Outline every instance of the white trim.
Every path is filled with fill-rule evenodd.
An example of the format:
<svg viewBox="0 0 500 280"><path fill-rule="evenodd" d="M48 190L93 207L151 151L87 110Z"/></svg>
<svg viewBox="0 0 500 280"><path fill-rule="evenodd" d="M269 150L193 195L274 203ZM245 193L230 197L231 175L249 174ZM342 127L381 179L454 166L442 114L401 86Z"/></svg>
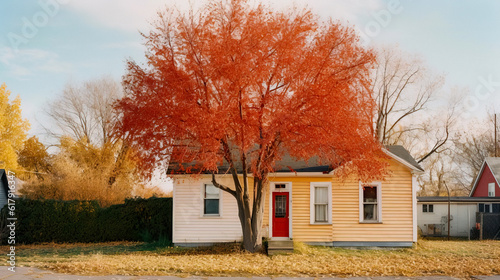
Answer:
<svg viewBox="0 0 500 280"><path fill-rule="evenodd" d="M415 174L412 174L412 203L413 233L413 242L417 242L418 238L418 226L417 211L418 213L417 204L417 178Z"/></svg>
<svg viewBox="0 0 500 280"><path fill-rule="evenodd" d="M382 218L382 183L379 181L367 183L364 183L360 181L359 184L359 198L358 196L359 204L359 222L362 223L382 223L383 219ZM364 219L363 194L363 186L376 186L377 188L377 220L369 220L365 221Z"/></svg>
<svg viewBox="0 0 500 280"><path fill-rule="evenodd" d="M481 178L484 170L484 168L487 164L485 159L483 162L483 163L479 172L474 181L473 187L470 192L469 197L472 197L477 187L477 186L480 176ZM491 168L490 171L491 173ZM493 175L494 177L494 174Z"/></svg>
<svg viewBox="0 0 500 280"><path fill-rule="evenodd" d="M210 181L201 181L200 191L201 189L200 198L200 206L201 204L200 211L200 217L203 218L222 218L223 216L223 190L219 189L219 214L204 214L204 210L205 204L204 200L205 192L205 185L212 185L214 184Z"/></svg>
<svg viewBox="0 0 500 280"><path fill-rule="evenodd" d="M332 224L332 183L330 182L310 182L310 224L313 225L319 225ZM315 198L315 187L327 187L328 189L328 193L327 218L327 222L316 222L315 219L315 208L314 204Z"/></svg>
<svg viewBox="0 0 500 280"><path fill-rule="evenodd" d="M175 237L176 227L176 211L175 213L176 205L176 188L175 179L173 183L172 198L172 243L175 243L176 241Z"/></svg>
<svg viewBox="0 0 500 280"><path fill-rule="evenodd" d="M292 203L292 182L287 182L277 181L275 182L270 182L269 203L269 212L268 210L269 216L269 230L268 234L270 239L274 239L277 238L272 236L273 231L272 230L273 204L272 206L273 194L275 192L288 192L289 202L288 200L289 216L289 235L288 239L293 237L292 230L292 222L293 218L292 214L293 214L292 208L293 210ZM287 188L283 189L276 189L274 186L278 184L285 184Z"/></svg>
<svg viewBox="0 0 500 280"><path fill-rule="evenodd" d="M423 174L424 172L424 171L418 168L407 162L407 161L392 153L388 150L384 148L382 150L389 156L391 157L405 166L411 169L414 173L419 174Z"/></svg>

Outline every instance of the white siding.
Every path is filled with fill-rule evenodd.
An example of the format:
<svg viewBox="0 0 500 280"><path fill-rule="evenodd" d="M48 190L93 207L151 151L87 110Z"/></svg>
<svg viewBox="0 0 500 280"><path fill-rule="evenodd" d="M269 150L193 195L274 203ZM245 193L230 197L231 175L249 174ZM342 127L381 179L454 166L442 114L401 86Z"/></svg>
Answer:
<svg viewBox="0 0 500 280"><path fill-rule="evenodd" d="M206 183L210 183L210 176L201 175L194 178L180 177L174 178L174 184L173 213L174 217L173 224L173 244L186 244L230 242L238 241L242 241L242 233L238 213L237 203L234 197L225 191L221 191L220 209L221 213L221 217L203 217L203 207L202 186ZM226 177L218 180L220 184L233 186L230 177Z"/></svg>
<svg viewBox="0 0 500 280"><path fill-rule="evenodd" d="M450 206L450 214L452 217L450 225L450 236L459 237L468 237L470 233L471 228L475 227L475 214L477 210L477 203L454 203L452 202ZM437 224L442 225L443 229L442 235L447 235L447 225L446 221L448 213L448 204L446 203L418 202L418 225L424 236L429 234L428 229L430 224ZM423 212L422 204L433 204L433 213Z"/></svg>

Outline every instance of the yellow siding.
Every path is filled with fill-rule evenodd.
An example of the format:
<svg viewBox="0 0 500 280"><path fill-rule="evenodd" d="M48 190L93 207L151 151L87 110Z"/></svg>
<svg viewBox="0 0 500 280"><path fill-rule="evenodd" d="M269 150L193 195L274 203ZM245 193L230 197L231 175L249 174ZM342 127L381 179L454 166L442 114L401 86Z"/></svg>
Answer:
<svg viewBox="0 0 500 280"><path fill-rule="evenodd" d="M332 229L331 225L310 225L310 182L331 182L331 178L297 177L280 177L270 179L271 182L292 182L292 236L294 240L301 241L315 241L319 242L332 241ZM268 210L270 193L267 196L268 203L266 203L266 211L264 212L265 222L268 226L269 222Z"/></svg>
<svg viewBox="0 0 500 280"><path fill-rule="evenodd" d="M411 242L413 237L412 187L412 175L410 171L401 165L391 161L390 169L392 174L387 177L382 183L381 190L382 212L382 223L378 224L364 224L359 222L359 182L356 180L348 180L341 182L335 178L332 189L333 205L332 203L333 241L402 241Z"/></svg>
<svg viewBox="0 0 500 280"><path fill-rule="evenodd" d="M354 178L341 181L336 178L315 177L282 177L270 178L270 182L292 182L292 236L294 240L314 242L349 241L400 241L411 242L413 237L412 188L412 175L409 169L391 159L390 170L391 174L382 183L381 191L382 209L382 224L363 224L359 222L359 181ZM332 225L318 225L310 224L310 182L332 182ZM269 227L269 200L271 196L268 188L266 194L266 199L263 226L266 234Z"/></svg>

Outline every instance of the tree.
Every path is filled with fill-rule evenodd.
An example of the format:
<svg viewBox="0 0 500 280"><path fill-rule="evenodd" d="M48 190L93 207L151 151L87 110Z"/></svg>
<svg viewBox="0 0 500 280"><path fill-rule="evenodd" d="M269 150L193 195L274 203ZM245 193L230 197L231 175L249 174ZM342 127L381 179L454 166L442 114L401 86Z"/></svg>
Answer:
<svg viewBox="0 0 500 280"><path fill-rule="evenodd" d="M49 106L48 115L57 124L59 131L52 130L51 133L59 139L63 136L70 136L76 143L80 143L81 148L108 150L115 152L113 159L111 172L105 173L109 175L108 184L113 185L117 178L123 175L121 172L129 172L132 170L126 169L124 164L131 161L133 154L125 140L112 134L112 129L117 117L113 109L113 103L124 95L121 86L110 77L103 77L98 79L87 81L79 85L68 84L63 91L63 94ZM85 142L85 146L80 142Z"/></svg>
<svg viewBox="0 0 500 280"><path fill-rule="evenodd" d="M60 97L50 104L47 113L60 130L49 129L50 133L58 138L63 135L68 135L75 139L85 139L89 144L102 146L109 142L114 142L118 139L112 139L111 130L115 116L112 108L112 104L123 95L122 90L120 85L110 77L104 77L77 84L67 84Z"/></svg>
<svg viewBox="0 0 500 280"><path fill-rule="evenodd" d="M21 104L21 100L18 95L13 101L9 100L11 92L8 90L5 83L0 86L0 168L7 168L11 170L17 171L18 166L17 159L17 152L21 150L30 126L28 120L22 118Z"/></svg>
<svg viewBox="0 0 500 280"><path fill-rule="evenodd" d="M420 150L417 160L419 164L433 154L444 150L451 134L451 128L455 121L455 102L451 103L444 117L438 117L443 115L441 109L438 116L424 117L429 114L429 105L443 85L443 78L432 74L424 65L422 61L418 59L393 48L383 48L378 53L376 69L373 73L374 79L372 86L377 104L377 111L375 123L375 134L379 141L385 145L404 144L408 147L413 146L419 146ZM412 143L416 138L419 143ZM428 143L422 145L424 141ZM439 120L437 124L435 119Z"/></svg>
<svg viewBox="0 0 500 280"><path fill-rule="evenodd" d="M108 206L114 204L123 203L126 198L131 197L132 191L135 185L139 183L138 178L133 176L136 166L134 161L127 155L121 165L119 174L113 174L115 169L116 161L115 156L119 147L108 143L102 147L89 144L86 139L75 140L70 137L62 137L59 145L60 151L52 157L51 163L50 176L46 176L43 180L32 180L27 183L20 189L20 193L29 198L36 199L81 200L97 200L103 206ZM110 177L114 177L114 181L110 183Z"/></svg>
<svg viewBox="0 0 500 280"><path fill-rule="evenodd" d="M40 142L36 136L33 136L26 140L24 144L24 148L19 152L18 157L18 162L25 170L29 172L33 172L38 179L43 180L44 176L42 176L50 171L50 157L47 151L45 146ZM26 177L30 177L29 175Z"/></svg>
<svg viewBox="0 0 500 280"><path fill-rule="evenodd" d="M122 138L112 135L111 130L116 118L112 105L122 94L121 86L108 76L98 79L89 81L79 84L68 84L60 97L48 106L48 114L57 126L56 130L49 131L58 141L58 149L54 155L47 159L43 145L34 139L28 141L25 149L21 153L22 164L27 170L40 173L39 169L44 168L47 175L31 178L24 183L21 193L30 198L38 198L72 200L76 199L97 200L103 205L109 205L123 202L125 198L132 196L133 190L141 181L133 152Z"/></svg>
<svg viewBox="0 0 500 280"><path fill-rule="evenodd" d="M143 34L146 40L148 67L143 68L133 61L128 61L128 71L123 82L127 95L115 106L122 116L116 128L138 152L145 167L151 169L158 160L168 160L182 164L197 162L196 172L209 172L215 186L231 194L237 202L245 249L252 252L261 249L261 234L267 177L273 171L278 160L287 153L296 159L310 160L316 155L320 162L331 165L342 175L355 173L365 179L381 176L385 171L381 146L373 136L372 121L375 105L371 95L369 70L374 60L373 54L362 47L352 29L331 21L320 23L317 16L307 10L273 11L262 5L253 7L241 0L218 2L213 0L202 10L183 15L168 11L160 14L150 34ZM229 167L227 171L232 175L234 186L220 185L215 175L223 164ZM253 176L253 186L249 186L248 176Z"/></svg>
<svg viewBox="0 0 500 280"><path fill-rule="evenodd" d="M476 120L468 131L459 133L454 139L455 153L453 160L456 164L456 179L458 184L468 193L471 191L474 180L480 171L485 158L494 156L494 132L493 134L494 126L492 123L485 121L481 122Z"/></svg>

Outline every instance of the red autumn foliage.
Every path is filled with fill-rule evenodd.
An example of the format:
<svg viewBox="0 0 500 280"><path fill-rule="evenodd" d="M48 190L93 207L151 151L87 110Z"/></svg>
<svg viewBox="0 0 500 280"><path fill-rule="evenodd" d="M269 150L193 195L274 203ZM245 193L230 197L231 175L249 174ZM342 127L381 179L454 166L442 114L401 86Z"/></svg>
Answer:
<svg viewBox="0 0 500 280"><path fill-rule="evenodd" d="M117 130L126 136L142 157L146 166L152 167L156 160L170 157L170 162L199 164L196 172L217 172L222 163L228 165L231 173L242 170L244 177L251 173L255 177L254 193L262 192L265 179L285 153L299 159L308 160L315 156L324 164L329 164L347 173L354 171L364 179L378 177L384 173L385 164L381 160L381 146L373 136L372 121L375 105L369 87L369 71L374 61L374 54L360 45L353 29L333 21L323 22L308 10L273 11L264 6L251 7L243 0L221 2L211 1L203 10L185 15L169 12L161 13L151 33L145 34L147 65L143 67L132 61L128 61L128 71L124 78L124 87L129 94L115 106L122 115ZM236 190L232 191L243 211L243 196L249 193L245 182L239 183L235 178ZM260 207L261 200L255 197L253 210ZM244 236L246 232L242 221Z"/></svg>
<svg viewBox="0 0 500 280"><path fill-rule="evenodd" d="M337 166L348 162L358 169L363 177L379 176L382 170L378 160L380 146L373 138L371 129L374 103L368 86L370 82L368 72L374 60L372 52L361 47L353 30L334 22L318 23L318 17L306 10L283 12L270 11L262 6L250 9L243 0L230 3L211 2L201 14L185 16L163 13L156 22L155 29L145 36L146 40L148 67L142 67L132 61L128 61L128 70L124 83L129 95L116 106L122 113L120 131L128 134L150 164L161 156L171 156L171 160L182 163L197 161L202 167L201 171L214 171L224 161L224 143L231 148L234 161L242 160L233 156L245 156L249 171L259 177L272 170L276 161L286 152L297 158L308 159L317 154L324 162Z"/></svg>

